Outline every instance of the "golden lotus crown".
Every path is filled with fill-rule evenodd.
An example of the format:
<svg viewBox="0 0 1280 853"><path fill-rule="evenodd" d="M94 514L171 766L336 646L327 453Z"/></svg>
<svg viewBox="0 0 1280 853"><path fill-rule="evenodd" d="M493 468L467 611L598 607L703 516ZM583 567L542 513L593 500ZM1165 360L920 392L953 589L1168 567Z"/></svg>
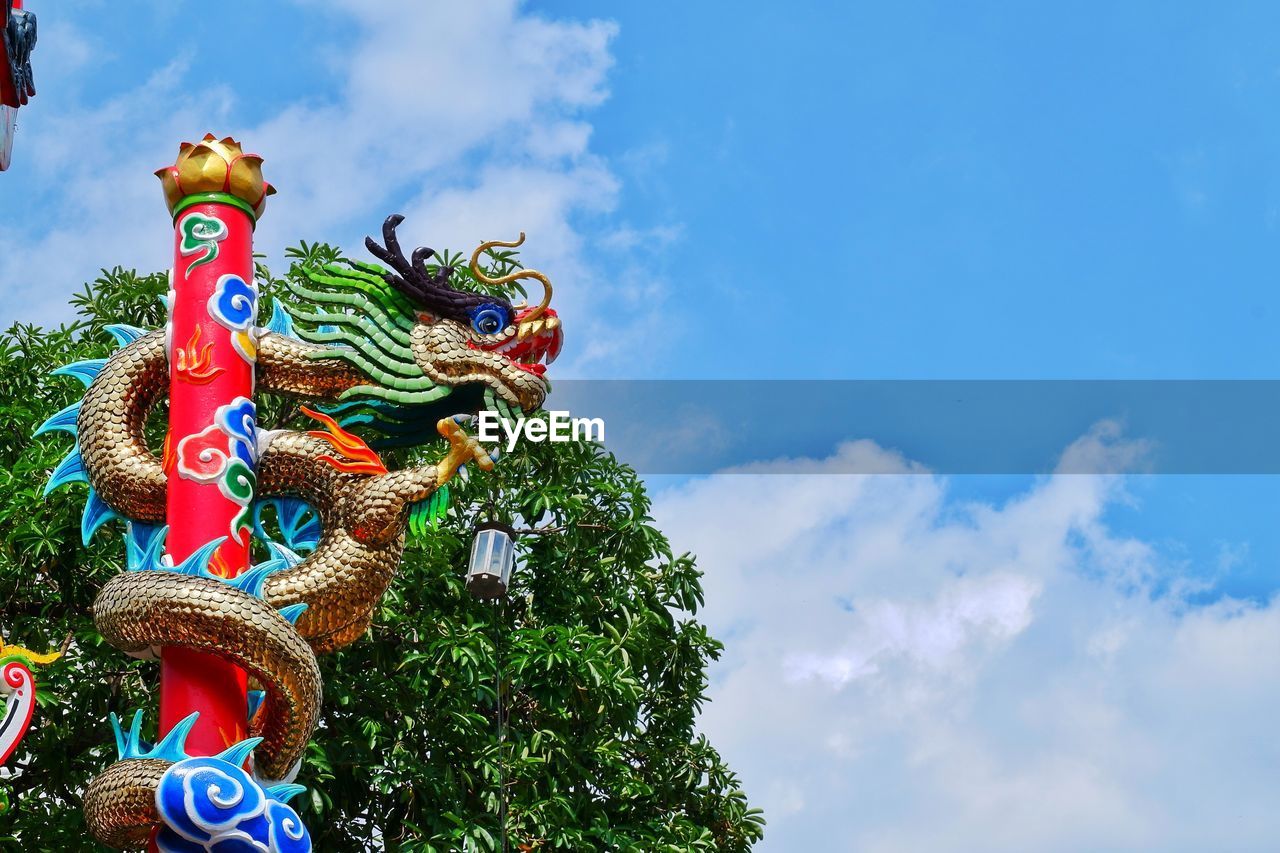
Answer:
<svg viewBox="0 0 1280 853"><path fill-rule="evenodd" d="M199 143L182 142L176 164L158 169L155 174L161 179L170 213L175 215L182 200L196 195L213 194L228 195L244 203L255 219L262 215L267 197L277 191L262 177L262 158L256 154L245 154L237 141L229 136L219 140L212 134L206 134Z"/></svg>

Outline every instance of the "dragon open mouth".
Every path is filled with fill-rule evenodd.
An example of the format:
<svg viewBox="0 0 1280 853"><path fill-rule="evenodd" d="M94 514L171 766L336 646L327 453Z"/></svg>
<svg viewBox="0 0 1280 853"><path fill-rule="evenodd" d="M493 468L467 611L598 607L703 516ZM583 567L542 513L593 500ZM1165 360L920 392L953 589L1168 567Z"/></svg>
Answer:
<svg viewBox="0 0 1280 853"><path fill-rule="evenodd" d="M553 309L548 308L531 321L523 319L528 315L534 313L534 309L524 309L517 314L514 323L505 330L502 336L485 340L481 343L469 342L469 347L503 355L517 368L540 377L544 376L547 365L555 361L563 347L563 335L560 320Z"/></svg>

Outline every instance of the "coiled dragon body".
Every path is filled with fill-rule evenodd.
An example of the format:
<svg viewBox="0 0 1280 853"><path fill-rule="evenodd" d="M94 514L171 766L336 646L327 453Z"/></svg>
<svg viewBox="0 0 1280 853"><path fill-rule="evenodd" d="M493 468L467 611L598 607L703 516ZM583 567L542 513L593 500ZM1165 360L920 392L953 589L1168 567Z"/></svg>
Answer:
<svg viewBox="0 0 1280 853"><path fill-rule="evenodd" d="M75 432L78 449L55 471L49 487L73 480L86 480L91 488L84 524L86 539L112 516L129 521L130 570L105 584L93 606L94 622L108 643L136 657L153 657L163 647L183 647L223 657L246 671L263 693L251 720L253 773L285 798L295 786L280 783L295 769L318 720L322 691L315 655L346 646L365 632L403 554L406 527L415 508L424 506L464 463L492 466L492 458L461 428L462 418L438 418L465 398L529 412L541 404L547 390L542 359L553 360L562 342L558 319L548 307L550 285L537 273L522 270L499 279L487 278L476 265L481 251L501 243L485 243L472 257L471 271L481 280L495 284L532 276L547 285L541 305L517 309L504 299L452 288L448 266L431 273L425 265L431 250L419 249L406 261L395 238L400 217L392 216L383 227L384 245L365 243L391 270L356 262L304 269L289 288L319 305L319 310L291 307L292 321L278 315L257 337L257 390L294 397L323 411L302 410L320 420L327 429L259 431L256 437L258 503L275 500L297 520L305 512L319 529L305 557L271 542L272 559L231 580L209 569L216 541L177 565L163 556L167 481L175 472L172 448L154 454L144 438L147 416L167 390L172 346L163 331L116 330L126 346L104 362L83 362L63 370L88 382L84 400L52 417L42 429ZM86 819L94 836L107 845L126 848L144 844L158 824L156 789L181 754L181 725L152 748L140 743L137 717L128 735L116 727L120 759L92 782L85 795ZM374 451L345 430L326 410L349 424L364 423L383 431L391 444L424 442L423 427L435 426L451 446L438 464L388 472ZM280 838L292 838L285 820ZM233 755L243 764L249 748Z"/></svg>

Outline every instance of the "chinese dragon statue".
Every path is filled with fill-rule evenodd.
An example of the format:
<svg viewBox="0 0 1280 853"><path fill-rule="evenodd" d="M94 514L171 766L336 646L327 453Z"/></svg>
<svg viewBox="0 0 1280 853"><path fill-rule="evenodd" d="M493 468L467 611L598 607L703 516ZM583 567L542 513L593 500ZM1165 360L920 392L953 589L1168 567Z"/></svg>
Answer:
<svg viewBox="0 0 1280 853"><path fill-rule="evenodd" d="M175 217L178 262L169 296L170 320L163 330L111 327L121 347L110 357L60 368L88 386L82 400L50 417L39 432L61 430L76 436L76 448L54 471L48 488L79 480L90 486L81 530L86 542L112 518L126 521L127 570L104 585L92 608L96 626L107 642L133 657L165 659L176 649L212 656L248 674L247 736L216 754L188 754L185 745L197 714L181 719L154 745L142 741L140 711L127 731L113 717L119 760L94 779L83 798L87 824L98 841L123 850L151 844L163 851L309 850L309 835L287 800L303 788L292 783L319 716L323 692L316 656L355 642L369 627L373 610L395 575L409 527L424 529L442 513L450 479L468 463L489 470L497 458L464 432L467 417L486 407L510 414L540 407L548 390L545 367L560 351L562 335L547 278L529 269L490 278L479 265L482 252L521 243L485 242L471 255L470 272L480 282L496 286L530 278L543 284L543 298L531 307L462 288L448 265L427 266L433 250L418 247L407 259L397 239L398 214L385 220L381 242L366 238L367 249L383 264L349 261L297 265L286 283L294 299L274 302L267 326L257 326L257 284L234 273L217 274L210 297L197 300L213 319L190 334L176 327L178 305L204 265L232 245L230 206L258 214L271 188L261 180L257 155L244 155L233 140L207 137L159 172ZM163 448L153 452L145 434L149 415L170 391L208 389L223 369L209 348L219 342L252 368L250 391L294 398L319 429L259 429L252 397L236 397L218 407L212 423L175 441L176 399ZM181 481L216 486L235 512L228 529L181 559L165 552L176 522L172 488ZM374 447L347 430L357 425L376 433L375 446L411 446L443 435L449 450L437 464L388 471ZM252 536L269 558L235 575L220 564L223 546L248 545ZM274 539L263 520L268 506L279 530Z"/></svg>

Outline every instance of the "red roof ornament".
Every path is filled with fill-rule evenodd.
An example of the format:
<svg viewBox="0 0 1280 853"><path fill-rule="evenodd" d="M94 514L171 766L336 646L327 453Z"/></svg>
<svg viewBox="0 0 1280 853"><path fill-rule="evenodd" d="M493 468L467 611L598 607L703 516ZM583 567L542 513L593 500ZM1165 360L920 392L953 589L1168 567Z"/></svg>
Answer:
<svg viewBox="0 0 1280 853"><path fill-rule="evenodd" d="M16 115L18 108L26 104L35 95L30 56L36 42L36 16L22 8L22 0L0 0L0 8L3 12L2 28L0 32L0 170L6 169L10 161L13 138L16 128Z"/></svg>

